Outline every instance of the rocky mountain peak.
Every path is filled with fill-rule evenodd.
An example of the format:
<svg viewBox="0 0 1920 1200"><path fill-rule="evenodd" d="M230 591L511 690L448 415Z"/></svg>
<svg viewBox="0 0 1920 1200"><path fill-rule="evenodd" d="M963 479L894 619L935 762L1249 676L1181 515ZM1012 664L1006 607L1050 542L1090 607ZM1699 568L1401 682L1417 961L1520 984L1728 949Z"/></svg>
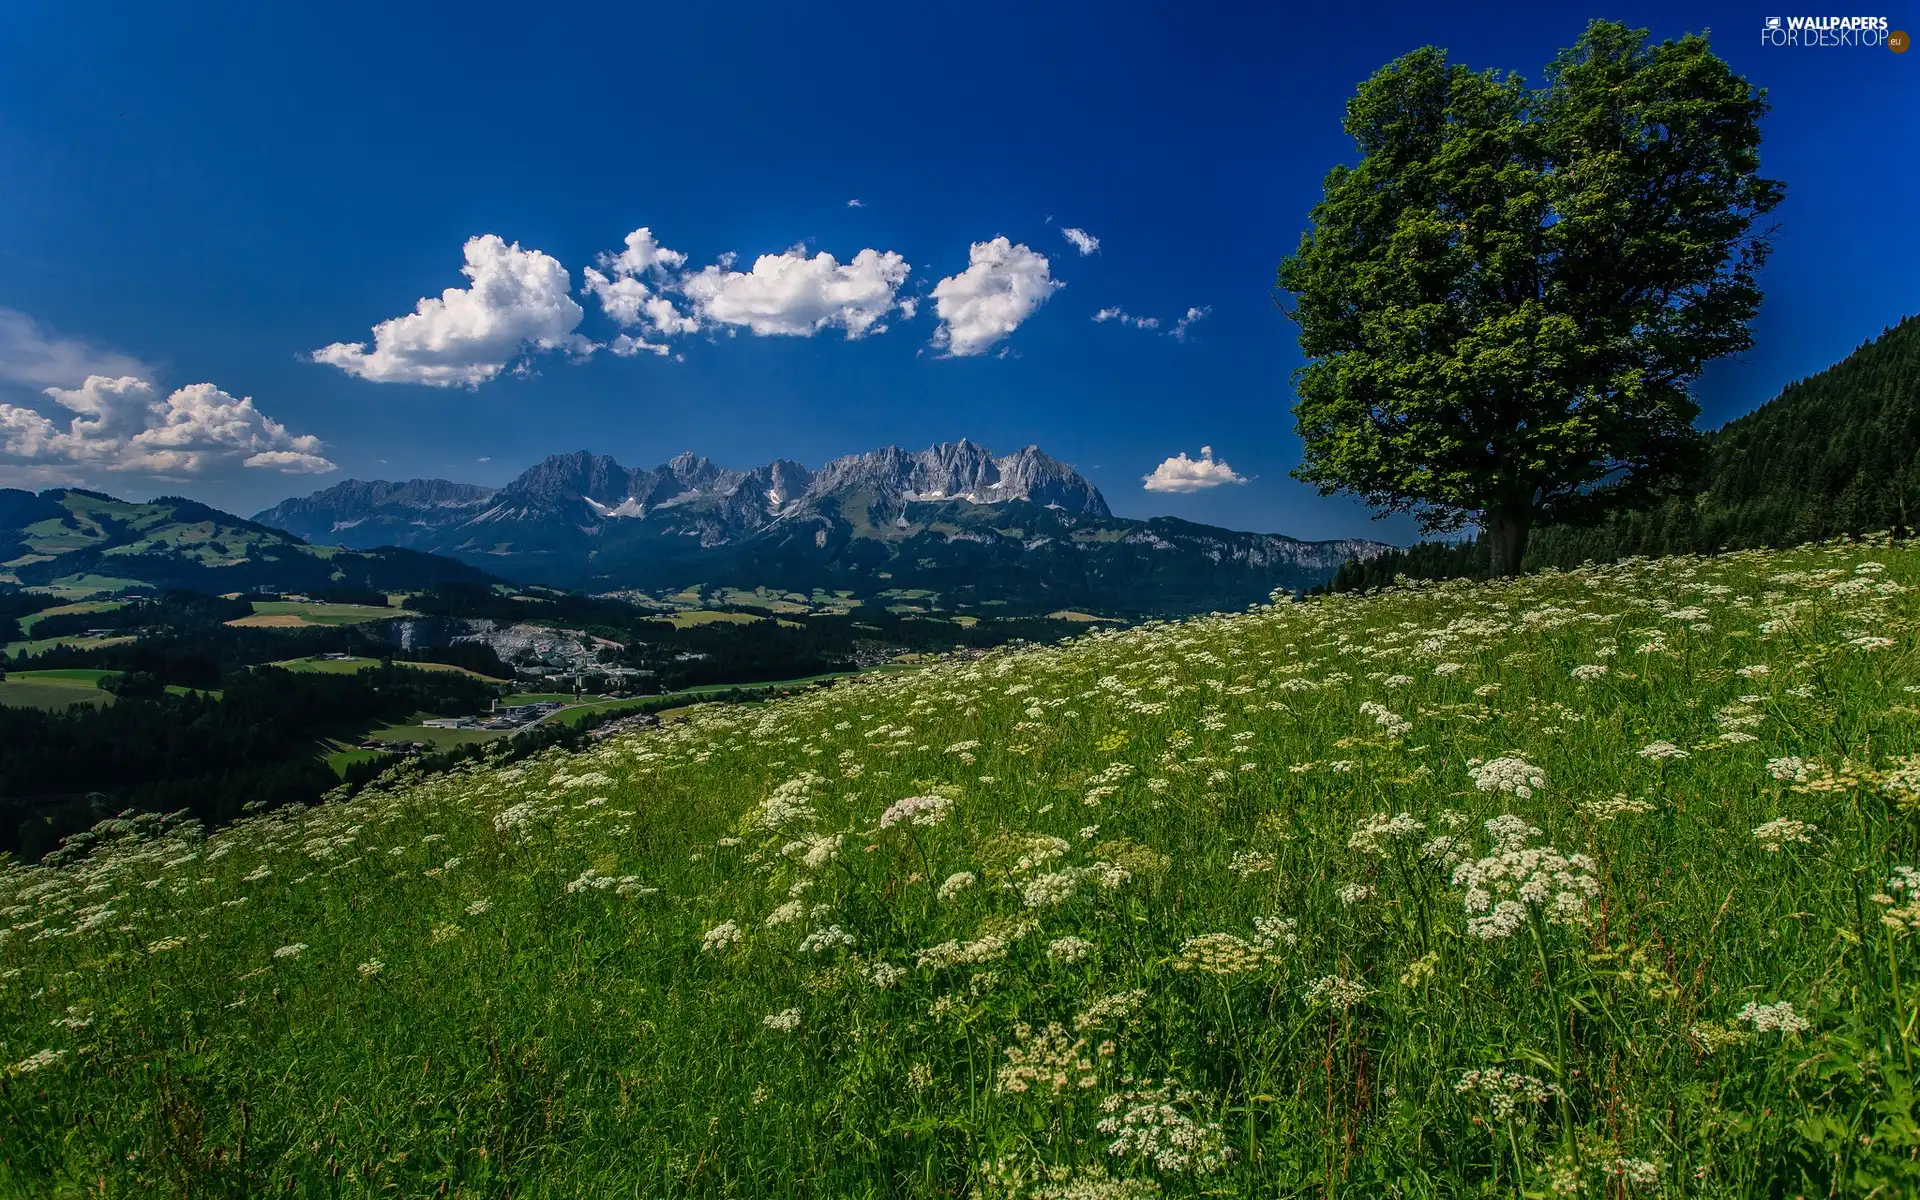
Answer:
<svg viewBox="0 0 1920 1200"><path fill-rule="evenodd" d="M1030 446L1013 455L998 459L982 445L964 439L910 452L894 446L831 461L814 477L811 495L823 496L870 490L882 504L910 501L960 500L980 504L1027 500L1077 513L1109 516L1109 510L1096 488L1074 470Z"/></svg>
<svg viewBox="0 0 1920 1200"><path fill-rule="evenodd" d="M571 503L583 497L602 503L618 503L628 495L629 472L610 456L597 456L583 450L568 454L551 456L524 472L501 491L502 503Z"/></svg>
<svg viewBox="0 0 1920 1200"><path fill-rule="evenodd" d="M1106 517L1111 515L1104 498L1095 487L1075 470L1046 454L1035 445L1029 445L1014 454L994 461L1005 491L1019 494L1037 504L1056 505L1064 510Z"/></svg>

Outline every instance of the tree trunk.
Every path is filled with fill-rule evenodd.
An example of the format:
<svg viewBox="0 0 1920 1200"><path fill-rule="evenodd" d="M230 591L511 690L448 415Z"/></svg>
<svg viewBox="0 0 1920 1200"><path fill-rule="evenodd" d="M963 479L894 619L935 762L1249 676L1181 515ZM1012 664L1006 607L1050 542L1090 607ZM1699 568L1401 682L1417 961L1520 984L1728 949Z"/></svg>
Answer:
<svg viewBox="0 0 1920 1200"><path fill-rule="evenodd" d="M1485 526L1491 551L1490 560L1490 573L1493 578L1512 578L1519 574L1527 543L1532 517L1531 510L1518 507L1505 507L1491 510L1487 513Z"/></svg>

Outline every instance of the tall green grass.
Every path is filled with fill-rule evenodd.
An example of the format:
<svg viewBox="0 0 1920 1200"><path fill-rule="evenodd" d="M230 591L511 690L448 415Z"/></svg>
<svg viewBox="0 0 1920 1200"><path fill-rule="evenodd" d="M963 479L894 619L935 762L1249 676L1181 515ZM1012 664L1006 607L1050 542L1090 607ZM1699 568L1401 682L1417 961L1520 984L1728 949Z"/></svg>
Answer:
<svg viewBox="0 0 1920 1200"><path fill-rule="evenodd" d="M56 863L0 873L0 1192L29 1195L980 1197L1635 1195L1720 1197L1913 1194L1920 1185L1912 1071L1920 990L1914 612L1920 553L1871 543L1628 564L1490 585L1413 587L1128 630L854 681L758 709L718 708L580 753L411 780L310 810L269 814L209 835L153 818L110 822Z"/></svg>

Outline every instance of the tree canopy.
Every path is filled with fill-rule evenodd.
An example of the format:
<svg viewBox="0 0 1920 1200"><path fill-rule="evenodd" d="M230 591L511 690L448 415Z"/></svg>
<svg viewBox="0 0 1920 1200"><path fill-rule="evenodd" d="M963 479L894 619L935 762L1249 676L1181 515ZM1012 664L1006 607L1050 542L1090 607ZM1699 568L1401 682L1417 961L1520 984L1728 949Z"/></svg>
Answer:
<svg viewBox="0 0 1920 1200"><path fill-rule="evenodd" d="M1496 575L1518 570L1529 530L1540 520L1579 520L1636 497L1686 464L1697 439L1690 385L1708 361L1747 349L1770 232L1756 223L1782 199L1783 185L1758 174L1764 96L1693 35L1650 45L1645 31L1599 20L1550 64L1538 89L1511 74L1472 71L1431 46L1395 59L1358 88L1344 119L1360 161L1330 170L1308 232L1277 274L1308 361L1295 375L1304 462L1294 473L1326 494L1349 491L1385 511L1413 512L1429 532L1478 523L1487 533Z"/></svg>

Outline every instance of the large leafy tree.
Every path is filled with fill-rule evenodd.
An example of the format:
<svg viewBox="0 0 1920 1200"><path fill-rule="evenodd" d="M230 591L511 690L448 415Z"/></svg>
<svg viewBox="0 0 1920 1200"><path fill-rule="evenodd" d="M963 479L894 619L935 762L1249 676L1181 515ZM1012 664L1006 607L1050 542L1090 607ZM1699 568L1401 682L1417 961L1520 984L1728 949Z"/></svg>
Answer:
<svg viewBox="0 0 1920 1200"><path fill-rule="evenodd" d="M1495 575L1518 571L1529 531L1540 520L1579 520L1652 486L1684 464L1696 438L1690 386L1708 361L1747 349L1771 232L1757 221L1780 202L1784 186L1757 173L1764 93L1733 72L1700 35L1650 45L1645 31L1597 21L1547 68L1544 86L1455 64L1437 47L1414 51L1381 68L1348 103L1344 129L1358 143L1358 164L1333 168L1298 249L1278 269L1308 362L1295 375L1304 463L1294 474L1326 493L1353 492L1385 511L1413 512L1429 532L1477 523L1487 532Z"/></svg>

